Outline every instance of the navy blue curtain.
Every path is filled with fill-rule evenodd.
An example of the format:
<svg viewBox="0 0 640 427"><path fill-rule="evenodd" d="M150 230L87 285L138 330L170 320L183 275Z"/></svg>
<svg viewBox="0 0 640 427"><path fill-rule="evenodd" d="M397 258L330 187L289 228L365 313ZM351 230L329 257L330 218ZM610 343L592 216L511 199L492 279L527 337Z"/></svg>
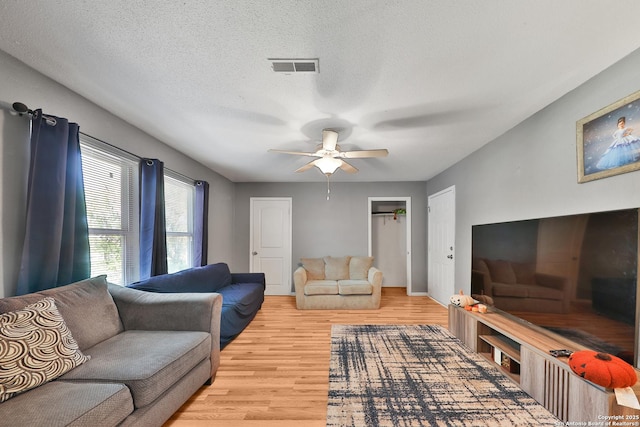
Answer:
<svg viewBox="0 0 640 427"><path fill-rule="evenodd" d="M205 181L195 181L195 188L196 195L195 202L195 213L194 236L194 245L195 249L194 258L194 266L203 266L207 265L208 247L208 215L209 193L209 184Z"/></svg>
<svg viewBox="0 0 640 427"><path fill-rule="evenodd" d="M18 295L39 291L67 284L90 277L90 262L88 228L79 139L79 126L75 123L69 123L68 119L51 116L44 116L39 108L33 113L30 146L30 162L27 195L26 230L17 289Z"/></svg>
<svg viewBox="0 0 640 427"><path fill-rule="evenodd" d="M140 160L140 280L145 280L152 276L168 273L166 235L163 161L144 158Z"/></svg>

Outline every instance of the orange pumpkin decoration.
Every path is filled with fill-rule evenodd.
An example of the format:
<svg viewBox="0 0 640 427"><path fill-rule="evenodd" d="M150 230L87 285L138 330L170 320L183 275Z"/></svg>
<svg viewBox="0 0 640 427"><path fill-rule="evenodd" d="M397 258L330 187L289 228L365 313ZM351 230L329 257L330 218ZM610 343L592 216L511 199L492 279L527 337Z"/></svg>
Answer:
<svg viewBox="0 0 640 427"><path fill-rule="evenodd" d="M569 365L573 372L589 381L607 388L623 388L631 386L635 384L637 380L636 371L631 365L619 358L610 354L587 350L573 352L568 360Z"/></svg>

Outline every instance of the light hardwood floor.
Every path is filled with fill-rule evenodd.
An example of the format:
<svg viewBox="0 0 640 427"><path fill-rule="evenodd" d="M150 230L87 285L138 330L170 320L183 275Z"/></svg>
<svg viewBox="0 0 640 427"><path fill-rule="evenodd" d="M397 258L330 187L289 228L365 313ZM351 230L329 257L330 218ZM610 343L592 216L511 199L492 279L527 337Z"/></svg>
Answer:
<svg viewBox="0 0 640 427"><path fill-rule="evenodd" d="M381 308L376 310L296 310L294 296L266 296L263 307L245 331L221 352L221 364L214 382L211 386L203 386L165 425L174 427L193 426L279 426L325 426L327 401L330 352L330 332L332 324L436 324L447 326L448 316L446 308L427 297L421 296L408 297L404 288L383 288Z"/></svg>

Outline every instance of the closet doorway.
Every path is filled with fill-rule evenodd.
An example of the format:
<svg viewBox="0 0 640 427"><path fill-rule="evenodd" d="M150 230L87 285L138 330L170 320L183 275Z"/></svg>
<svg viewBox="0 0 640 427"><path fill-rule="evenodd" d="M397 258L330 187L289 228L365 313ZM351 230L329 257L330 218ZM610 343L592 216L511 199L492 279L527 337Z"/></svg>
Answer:
<svg viewBox="0 0 640 427"><path fill-rule="evenodd" d="M374 265L383 272L383 287L405 287L408 295L412 295L411 278L411 197L369 197L368 222L369 226L368 241L368 255L374 257Z"/></svg>

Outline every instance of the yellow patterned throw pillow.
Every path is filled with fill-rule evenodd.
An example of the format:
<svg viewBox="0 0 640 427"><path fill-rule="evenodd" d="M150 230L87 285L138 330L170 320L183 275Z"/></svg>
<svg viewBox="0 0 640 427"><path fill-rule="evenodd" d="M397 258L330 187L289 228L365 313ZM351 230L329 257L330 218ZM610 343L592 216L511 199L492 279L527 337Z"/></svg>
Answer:
<svg viewBox="0 0 640 427"><path fill-rule="evenodd" d="M87 361L90 357L82 354L58 310L54 299L49 297L27 306L22 309L0 315L0 385L0 402L4 402L18 394L36 387L56 378Z"/></svg>

